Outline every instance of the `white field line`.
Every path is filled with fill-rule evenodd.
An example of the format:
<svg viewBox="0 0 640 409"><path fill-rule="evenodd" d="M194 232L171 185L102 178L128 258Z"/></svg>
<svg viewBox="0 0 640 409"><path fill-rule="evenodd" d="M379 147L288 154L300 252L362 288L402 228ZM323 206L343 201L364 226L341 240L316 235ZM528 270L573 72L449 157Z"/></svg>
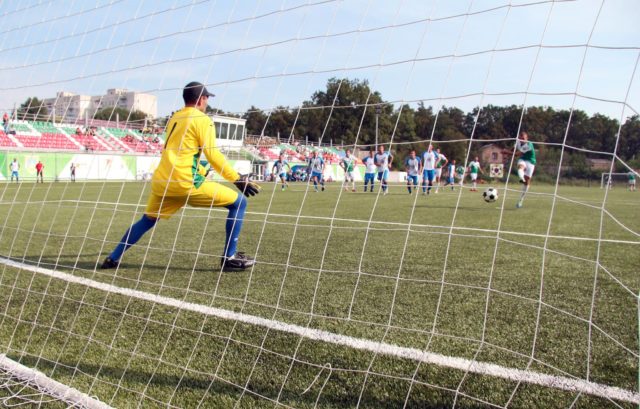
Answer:
<svg viewBox="0 0 640 409"><path fill-rule="evenodd" d="M109 409L111 407L106 404L62 383L55 381L39 371L25 366L9 358L4 354L0 354L0 368L13 376L23 382L47 395L51 396L66 403L72 404L72 407L85 408Z"/></svg>
<svg viewBox="0 0 640 409"><path fill-rule="evenodd" d="M516 382L523 382L573 392L587 394L618 401L640 404L640 393L620 388L568 377L551 375L512 368L429 352L414 348L403 347L391 344L353 337L301 326L213 307L193 303L100 282L66 273L26 264L0 257L0 263L13 267L96 289L188 311L263 327L292 334L311 340L324 342L377 353L474 373L480 375L496 377Z"/></svg>
<svg viewBox="0 0 640 409"><path fill-rule="evenodd" d="M545 238L580 241L601 242L620 244L640 245L640 241L609 239L601 239L594 237L566 236L562 235L547 235L539 233L534 233L513 231L501 230L500 235L510 235L541 238ZM492 233L497 234L498 230L456 226L455 227L425 224L411 223L412 228L436 229L477 232L482 233ZM146 204L132 203L101 202L72 200L61 200L57 201L47 201L29 202L24 204L49 204L63 202L85 204L99 204L111 206L124 206L140 208L144 208ZM297 215L246 211L246 214L260 216L268 215L274 217L291 218L295 218ZM395 226L406 228L408 223L380 221L371 221L371 224ZM228 211L223 208L216 208L210 209L189 207L189 211L199 211L227 213ZM335 221L366 224L368 220L341 218L334 218ZM300 219L323 220L327 220L327 217L319 216L301 215ZM0 202L0 205L14 203L15 202ZM629 230L630 233L640 236L640 234ZM319 224L318 228L328 227Z"/></svg>

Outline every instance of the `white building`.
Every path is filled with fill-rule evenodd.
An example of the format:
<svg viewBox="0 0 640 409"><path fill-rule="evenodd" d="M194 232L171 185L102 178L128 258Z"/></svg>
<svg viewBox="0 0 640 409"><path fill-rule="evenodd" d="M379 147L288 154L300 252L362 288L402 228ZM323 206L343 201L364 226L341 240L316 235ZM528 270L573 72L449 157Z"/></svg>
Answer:
<svg viewBox="0 0 640 409"><path fill-rule="evenodd" d="M44 104L50 113L55 112L55 116L62 117L66 120L72 120L78 118L92 118L100 109L117 107L126 109L130 111L140 110L152 118L157 118L157 96L150 94L142 93L125 89L113 88L115 89L108 89L105 95L92 96L82 95L62 91L57 93L56 97L44 99Z"/></svg>
<svg viewBox="0 0 640 409"><path fill-rule="evenodd" d="M246 119L216 115L210 116L213 121L216 128L216 135L217 143L220 148L233 149L239 149L242 147L244 138L246 134Z"/></svg>

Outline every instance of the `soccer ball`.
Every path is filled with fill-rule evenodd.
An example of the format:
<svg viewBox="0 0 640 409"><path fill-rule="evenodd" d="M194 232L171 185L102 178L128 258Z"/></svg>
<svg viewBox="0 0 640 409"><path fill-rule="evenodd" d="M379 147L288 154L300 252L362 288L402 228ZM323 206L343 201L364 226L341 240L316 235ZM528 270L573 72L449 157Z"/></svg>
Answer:
<svg viewBox="0 0 640 409"><path fill-rule="evenodd" d="M483 198L486 202L491 203L496 201L498 197L498 190L492 187L488 187L483 193Z"/></svg>

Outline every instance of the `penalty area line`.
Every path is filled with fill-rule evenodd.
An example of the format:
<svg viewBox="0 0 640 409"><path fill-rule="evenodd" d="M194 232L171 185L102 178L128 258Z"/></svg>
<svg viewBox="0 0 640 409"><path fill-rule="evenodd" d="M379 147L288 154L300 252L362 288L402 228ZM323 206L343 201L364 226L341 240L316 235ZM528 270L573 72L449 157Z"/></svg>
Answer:
<svg viewBox="0 0 640 409"><path fill-rule="evenodd" d="M271 329L296 335L308 339L396 357L481 375L500 378L515 382L522 382L566 391L586 394L640 405L640 393L633 391L570 377L545 374L538 372L513 368L425 351L418 349L348 336L318 329L310 328L223 309L187 302L172 298L117 286L62 272L35 266L12 260L5 257L0 257L0 263L12 267L44 275L71 283L163 305L170 307Z"/></svg>
<svg viewBox="0 0 640 409"><path fill-rule="evenodd" d="M54 380L37 370L25 366L9 358L4 354L0 354L0 369L10 374L10 375L43 393L78 408L103 409L110 409L111 407L104 403L96 399L69 386Z"/></svg>

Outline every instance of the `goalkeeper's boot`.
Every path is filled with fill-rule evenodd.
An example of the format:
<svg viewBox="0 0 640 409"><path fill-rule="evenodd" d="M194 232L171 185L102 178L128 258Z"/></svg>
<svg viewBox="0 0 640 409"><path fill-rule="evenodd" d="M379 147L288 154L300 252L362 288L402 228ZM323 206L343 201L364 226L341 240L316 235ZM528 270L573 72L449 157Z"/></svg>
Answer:
<svg viewBox="0 0 640 409"><path fill-rule="evenodd" d="M253 266L255 264L255 260L241 252L237 252L236 254L230 257L223 257L221 260L221 267L223 272L242 271Z"/></svg>
<svg viewBox="0 0 640 409"><path fill-rule="evenodd" d="M113 269L118 267L119 263L120 262L112 259L113 258L107 257L104 261L100 267L100 269Z"/></svg>
<svg viewBox="0 0 640 409"><path fill-rule="evenodd" d="M516 208L522 208L523 206L523 201L521 200L519 200L516 205Z"/></svg>

